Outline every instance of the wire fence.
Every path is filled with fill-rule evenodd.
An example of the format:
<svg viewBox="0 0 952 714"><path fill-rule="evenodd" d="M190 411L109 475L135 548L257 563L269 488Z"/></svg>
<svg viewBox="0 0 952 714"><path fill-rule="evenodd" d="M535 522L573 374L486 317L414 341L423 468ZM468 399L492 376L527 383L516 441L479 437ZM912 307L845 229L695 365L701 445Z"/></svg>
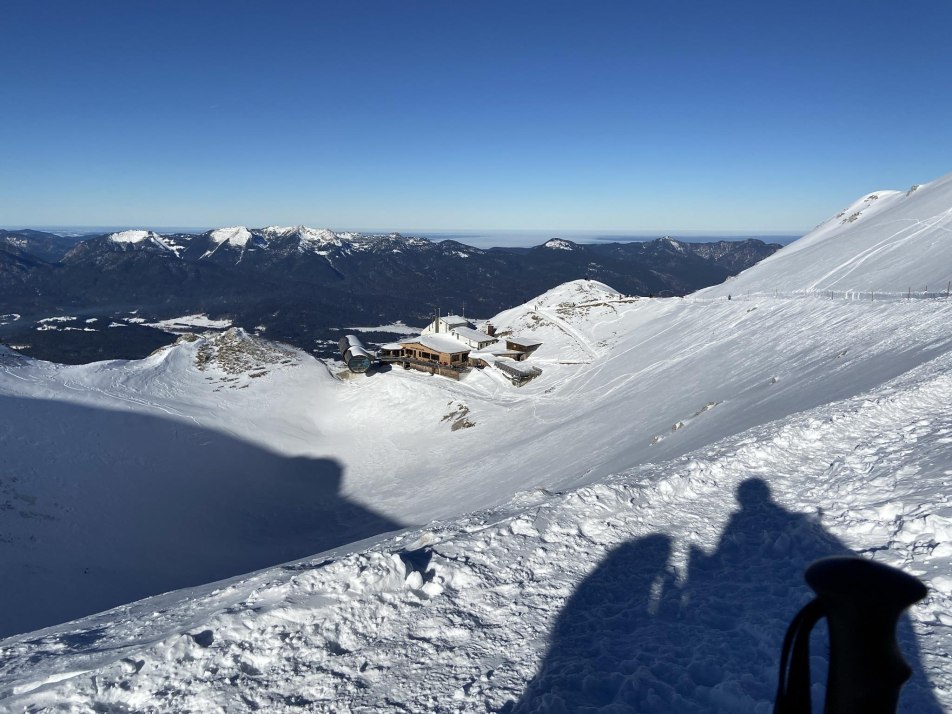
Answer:
<svg viewBox="0 0 952 714"><path fill-rule="evenodd" d="M949 300L952 292L952 282L937 290L931 290L925 285L921 290L910 287L906 291L846 290L754 291L744 291L715 298L694 298L694 302L717 302L725 300L736 300L745 301L767 297L784 298L804 298L834 300L876 302L890 302L932 300Z"/></svg>

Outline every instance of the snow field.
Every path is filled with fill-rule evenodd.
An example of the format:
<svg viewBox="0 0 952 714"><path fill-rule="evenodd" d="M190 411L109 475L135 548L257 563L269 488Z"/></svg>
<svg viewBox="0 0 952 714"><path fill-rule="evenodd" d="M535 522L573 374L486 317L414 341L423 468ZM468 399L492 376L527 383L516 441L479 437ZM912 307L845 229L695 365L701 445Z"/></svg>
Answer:
<svg viewBox="0 0 952 714"><path fill-rule="evenodd" d="M140 711L265 709L285 712L304 706L316 711L546 711L575 711L577 693L644 711L770 711L780 640L791 615L810 597L801 570L810 559L849 548L917 574L933 588L926 602L912 610L921 653L907 632L903 650L932 681L934 695L916 679L906 687L905 711L940 711L952 697L947 659L952 633L941 618L950 606L949 554L929 544L946 539L952 515L941 494L949 477L937 459L952 428L952 417L939 408L952 396L948 357L862 397L828 405L776 424L762 426L668 463L643 467L564 494L525 492L502 507L411 531L348 555L329 554L183 594L168 610L146 600L40 636L19 636L3 643L4 670L25 691L6 700L12 706L50 706L52 711L126 707ZM69 650L85 636L98 638L94 654ZM27 665L27 656L46 650L58 654ZM814 671L823 671L823 649L814 648Z"/></svg>

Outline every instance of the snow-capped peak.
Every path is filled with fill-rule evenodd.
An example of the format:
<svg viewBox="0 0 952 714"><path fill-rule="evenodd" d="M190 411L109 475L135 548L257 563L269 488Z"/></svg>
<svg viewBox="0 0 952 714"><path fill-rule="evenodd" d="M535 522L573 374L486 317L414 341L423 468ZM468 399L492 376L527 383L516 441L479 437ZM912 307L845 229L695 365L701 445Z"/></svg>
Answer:
<svg viewBox="0 0 952 714"><path fill-rule="evenodd" d="M313 242L318 244L333 243L339 241L339 235L329 229L315 229L304 226L300 226L296 229L303 241Z"/></svg>
<svg viewBox="0 0 952 714"><path fill-rule="evenodd" d="M316 229L303 225L295 226L269 226L261 229L261 232L270 237L283 237L298 234L302 239L309 240L334 240L338 235L332 230L325 228Z"/></svg>
<svg viewBox="0 0 952 714"><path fill-rule="evenodd" d="M573 243L563 239L551 239L542 245L546 248L558 250L575 250L577 246Z"/></svg>
<svg viewBox="0 0 952 714"><path fill-rule="evenodd" d="M297 237L299 251L314 251L333 245L342 246L342 240L348 240L353 237L349 234L339 234L327 228L317 229L302 225L288 227L270 226L260 230L270 240Z"/></svg>
<svg viewBox="0 0 952 714"><path fill-rule="evenodd" d="M679 241L670 236L663 236L661 240L666 243L671 247L676 250L683 253L684 252L684 248Z"/></svg>
<svg viewBox="0 0 952 714"><path fill-rule="evenodd" d="M172 251L172 247L164 240L163 236L153 231L143 230L128 230L109 234L108 239L110 242L118 244L136 245L151 244Z"/></svg>
<svg viewBox="0 0 952 714"><path fill-rule="evenodd" d="M110 234L108 238L111 242L120 243L140 243L150 239L155 240L161 237L153 231L141 230L127 230Z"/></svg>
<svg viewBox="0 0 952 714"><path fill-rule="evenodd" d="M246 228L242 226L215 229L209 233L209 238L217 244L226 242L237 247L244 247L252 238L251 232Z"/></svg>

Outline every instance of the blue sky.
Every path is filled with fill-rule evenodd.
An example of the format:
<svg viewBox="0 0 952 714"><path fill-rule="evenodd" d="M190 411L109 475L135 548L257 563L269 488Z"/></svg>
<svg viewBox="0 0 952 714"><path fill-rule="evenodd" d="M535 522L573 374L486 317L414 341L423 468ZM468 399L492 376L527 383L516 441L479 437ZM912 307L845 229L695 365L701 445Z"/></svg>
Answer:
<svg viewBox="0 0 952 714"><path fill-rule="evenodd" d="M795 233L807 230L864 192L921 183L952 171L952 96L945 76L952 67L952 5L947 0L838 2L402 2L397 0L350 2L56 2L4 3L0 100L0 225L193 226L296 224L367 230L544 230L656 233Z"/></svg>

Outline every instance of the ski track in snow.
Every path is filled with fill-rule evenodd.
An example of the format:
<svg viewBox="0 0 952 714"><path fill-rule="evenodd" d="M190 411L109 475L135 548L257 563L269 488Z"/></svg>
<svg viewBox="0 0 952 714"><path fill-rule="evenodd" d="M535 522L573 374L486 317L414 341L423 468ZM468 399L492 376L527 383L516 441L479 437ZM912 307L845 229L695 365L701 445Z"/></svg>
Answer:
<svg viewBox="0 0 952 714"><path fill-rule="evenodd" d="M952 209L942 214L923 221L919 221L895 233L888 235L870 248L835 268L807 287L808 291L817 289L822 285L834 286L856 271L868 260L883 252L891 252L901 249L905 243L914 239L922 234L932 232L943 222L947 222L952 214ZM899 238L910 229L915 229L909 235ZM830 280L835 276L836 280Z"/></svg>
<svg viewBox="0 0 952 714"><path fill-rule="evenodd" d="M564 320L546 310L538 309L535 312L552 322L556 327L564 332L574 340L580 348L587 352L592 359L596 358L599 355L586 338Z"/></svg>

